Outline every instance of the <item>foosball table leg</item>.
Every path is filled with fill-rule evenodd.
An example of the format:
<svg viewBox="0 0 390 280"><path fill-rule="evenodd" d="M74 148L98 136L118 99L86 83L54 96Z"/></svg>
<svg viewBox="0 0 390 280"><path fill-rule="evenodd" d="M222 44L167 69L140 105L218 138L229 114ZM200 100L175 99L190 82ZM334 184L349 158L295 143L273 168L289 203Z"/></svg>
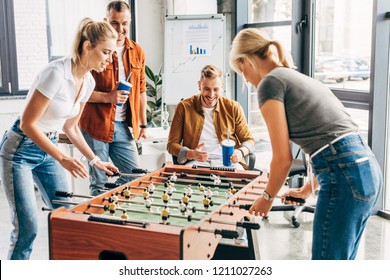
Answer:
<svg viewBox="0 0 390 280"><path fill-rule="evenodd" d="M257 230L254 230L250 228L246 228L247 242L227 242L223 241L219 243L217 247L214 255L213 260L253 260L260 259L258 235L261 231ZM248 222L249 221L253 222L254 219L250 220L250 219L244 216L244 220Z"/></svg>

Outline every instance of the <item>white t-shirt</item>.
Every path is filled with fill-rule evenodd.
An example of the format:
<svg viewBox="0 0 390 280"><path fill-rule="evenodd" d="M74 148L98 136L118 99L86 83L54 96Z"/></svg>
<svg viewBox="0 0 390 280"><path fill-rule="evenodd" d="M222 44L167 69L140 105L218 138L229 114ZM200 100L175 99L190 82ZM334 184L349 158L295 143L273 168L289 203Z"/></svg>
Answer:
<svg viewBox="0 0 390 280"><path fill-rule="evenodd" d="M118 57L119 77L119 81L124 80L127 78L125 72L123 60L123 54L124 46L120 47L117 47L116 50ZM126 120L126 107L124 104L121 106L116 105L116 111L115 120L118 121L122 121Z"/></svg>
<svg viewBox="0 0 390 280"><path fill-rule="evenodd" d="M216 132L213 120L213 116L215 108L207 108L203 107L204 115L205 116L203 129L199 140L199 144L206 143L202 150L209 153L209 157L207 162L199 162L194 160L186 163L187 166L198 165L196 166L217 167L224 167L222 160L222 148L218 138ZM239 170L244 170L243 166L238 163L234 163L229 167Z"/></svg>
<svg viewBox="0 0 390 280"><path fill-rule="evenodd" d="M77 94L76 89L76 85L72 73L71 59L66 57L52 62L45 66L41 72L37 76L33 82L31 87L27 95L27 100L29 100L36 89L51 101L46 110L38 121L37 126L44 132L48 132L61 131L66 121L67 120L76 116L80 110L80 102L84 103L88 101L95 86L95 82L90 72L85 75L81 90L77 100L75 100Z"/></svg>
<svg viewBox="0 0 390 280"><path fill-rule="evenodd" d="M213 116L215 108L207 108L203 107L204 115L205 116L203 129L200 136L199 143L199 144L204 143L205 143L205 147L201 150L209 153L209 159L221 159L222 157L222 149L217 136L213 120Z"/></svg>

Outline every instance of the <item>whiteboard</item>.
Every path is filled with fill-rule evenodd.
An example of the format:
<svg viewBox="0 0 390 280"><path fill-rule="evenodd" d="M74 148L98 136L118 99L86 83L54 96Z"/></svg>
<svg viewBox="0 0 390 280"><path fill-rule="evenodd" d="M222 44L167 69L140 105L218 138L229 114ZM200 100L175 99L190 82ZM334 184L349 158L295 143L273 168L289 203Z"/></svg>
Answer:
<svg viewBox="0 0 390 280"><path fill-rule="evenodd" d="M198 84L201 69L207 64L213 64L221 69L225 74L225 16L221 14L216 15L188 16L167 16L165 22L164 68L163 85L163 102L169 105L176 105L182 98L186 98L199 93Z"/></svg>

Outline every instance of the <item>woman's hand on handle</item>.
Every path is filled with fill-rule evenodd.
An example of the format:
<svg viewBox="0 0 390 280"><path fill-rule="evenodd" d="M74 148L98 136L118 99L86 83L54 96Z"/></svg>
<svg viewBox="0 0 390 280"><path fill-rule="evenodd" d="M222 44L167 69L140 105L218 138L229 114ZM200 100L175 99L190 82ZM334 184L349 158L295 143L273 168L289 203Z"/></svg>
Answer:
<svg viewBox="0 0 390 280"><path fill-rule="evenodd" d="M256 216L268 217L270 211L272 206L272 201L265 200L263 196L259 196L252 205L250 209L249 208L249 213Z"/></svg>
<svg viewBox="0 0 390 280"><path fill-rule="evenodd" d="M115 173L119 173L119 169L115 166L109 162L105 162L98 160L93 166L98 169L102 171L103 171L109 175L113 175Z"/></svg>
<svg viewBox="0 0 390 280"><path fill-rule="evenodd" d="M88 172L86 168L82 162L76 158L72 157L67 157L66 155L63 159L59 160L59 161L63 168L64 168L70 172L73 177L78 178L78 177L85 178L88 176Z"/></svg>

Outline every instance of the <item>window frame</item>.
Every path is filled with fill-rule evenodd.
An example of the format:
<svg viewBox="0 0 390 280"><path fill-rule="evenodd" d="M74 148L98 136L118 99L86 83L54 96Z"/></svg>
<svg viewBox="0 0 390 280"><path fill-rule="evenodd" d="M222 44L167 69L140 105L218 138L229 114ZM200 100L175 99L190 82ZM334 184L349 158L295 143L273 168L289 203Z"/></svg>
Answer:
<svg viewBox="0 0 390 280"><path fill-rule="evenodd" d="M388 24L390 17L390 3L386 0L373 0L372 23L372 37L370 87L368 91L355 90L351 89L340 89L330 88L339 100L348 108L367 110L369 115L368 126L368 143L376 156L384 175L384 190L381 195L375 208L378 215L389 218L390 213L385 210L384 194L390 192L390 186L386 186L386 169L387 161L390 161L390 152L387 151L388 141L387 136L389 132L388 125L390 118L389 98L387 95L390 89L390 43L387 37L378 34L390 34L390 28ZM292 55L299 71L309 76L314 77L314 68L315 10L316 0L298 0L293 2L292 29ZM281 22L271 25L268 23L248 23L247 13L249 4L239 6L235 0L235 10L236 12L235 23L232 28L234 37L241 29L251 27L266 27L286 24L286 22ZM249 109L248 94L240 94L244 87L240 75L234 74L236 100L243 105L247 118L249 115ZM302 20L306 20L304 28L300 35L297 28ZM383 61L389 61L389 63L383 63Z"/></svg>
<svg viewBox="0 0 390 280"><path fill-rule="evenodd" d="M1 76L0 97L24 96L28 94L28 90L19 90L18 67L18 62L15 28L14 5L14 0L0 0L0 56ZM130 38L135 41L136 35L135 0L128 0L131 10L132 22L130 32ZM51 40L49 30L50 26L47 25L47 46L49 46ZM51 57L49 47L48 59L50 61L60 57ZM47 6L49 2L45 1L45 5Z"/></svg>
<svg viewBox="0 0 390 280"><path fill-rule="evenodd" d="M17 62L16 47L15 24L13 14L14 16L14 5L13 0L0 0L0 20L2 19L0 30L0 51L1 61L0 59L1 67L1 79L0 96L19 95L24 93L18 91L18 83ZM17 89L15 93L14 94L14 89Z"/></svg>

